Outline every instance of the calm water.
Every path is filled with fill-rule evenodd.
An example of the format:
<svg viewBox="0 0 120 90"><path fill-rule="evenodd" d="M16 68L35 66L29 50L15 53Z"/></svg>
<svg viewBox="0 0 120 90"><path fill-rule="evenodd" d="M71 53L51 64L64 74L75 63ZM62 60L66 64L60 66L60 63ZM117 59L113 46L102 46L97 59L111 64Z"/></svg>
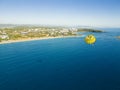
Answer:
<svg viewBox="0 0 120 90"><path fill-rule="evenodd" d="M95 34L97 41L94 45L87 45L84 41L84 37L74 38L63 38L59 39L43 40L34 41L18 43L0 45L0 90L120 90L120 40L113 38L117 35L120 35L120 29L105 29L110 32L103 33L99 33Z"/></svg>

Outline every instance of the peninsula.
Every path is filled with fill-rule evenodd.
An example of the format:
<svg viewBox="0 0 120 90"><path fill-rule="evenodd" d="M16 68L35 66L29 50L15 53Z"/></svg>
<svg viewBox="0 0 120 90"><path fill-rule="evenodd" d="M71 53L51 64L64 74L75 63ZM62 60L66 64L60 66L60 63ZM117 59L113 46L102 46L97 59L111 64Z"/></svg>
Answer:
<svg viewBox="0 0 120 90"><path fill-rule="evenodd" d="M120 39L120 36L117 36L118 39Z"/></svg>

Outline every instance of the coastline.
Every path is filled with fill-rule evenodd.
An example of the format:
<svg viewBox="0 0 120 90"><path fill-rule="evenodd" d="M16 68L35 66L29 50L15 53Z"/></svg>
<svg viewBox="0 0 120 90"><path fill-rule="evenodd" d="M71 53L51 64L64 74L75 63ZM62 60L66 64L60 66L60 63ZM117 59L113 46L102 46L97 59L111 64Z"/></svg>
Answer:
<svg viewBox="0 0 120 90"><path fill-rule="evenodd" d="M48 37L36 38L30 38L17 40L12 40L4 41L0 42L0 46L2 44L7 44L20 42L25 42L37 40L41 40L54 39L61 38L65 38L78 37L82 37L80 36L59 36L57 37Z"/></svg>

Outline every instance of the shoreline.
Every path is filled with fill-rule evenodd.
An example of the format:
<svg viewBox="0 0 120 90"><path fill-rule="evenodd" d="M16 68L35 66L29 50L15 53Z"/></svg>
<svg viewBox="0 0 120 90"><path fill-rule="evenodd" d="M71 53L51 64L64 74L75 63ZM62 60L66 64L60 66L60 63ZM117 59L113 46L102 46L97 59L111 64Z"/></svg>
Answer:
<svg viewBox="0 0 120 90"><path fill-rule="evenodd" d="M0 46L2 44L7 44L20 42L25 42L38 40L43 40L54 39L61 38L65 38L78 37L82 37L80 36L60 36L56 37L48 37L36 38L31 38L18 40L11 40L0 42Z"/></svg>

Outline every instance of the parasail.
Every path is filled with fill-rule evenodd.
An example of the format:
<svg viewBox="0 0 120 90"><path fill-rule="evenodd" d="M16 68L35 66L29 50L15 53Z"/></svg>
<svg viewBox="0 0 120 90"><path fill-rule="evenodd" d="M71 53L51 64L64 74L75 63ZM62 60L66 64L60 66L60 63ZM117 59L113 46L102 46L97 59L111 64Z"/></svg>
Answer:
<svg viewBox="0 0 120 90"><path fill-rule="evenodd" d="M91 34L91 35L86 36L85 38L85 42L88 44L94 44L96 41L96 37L95 36Z"/></svg>

